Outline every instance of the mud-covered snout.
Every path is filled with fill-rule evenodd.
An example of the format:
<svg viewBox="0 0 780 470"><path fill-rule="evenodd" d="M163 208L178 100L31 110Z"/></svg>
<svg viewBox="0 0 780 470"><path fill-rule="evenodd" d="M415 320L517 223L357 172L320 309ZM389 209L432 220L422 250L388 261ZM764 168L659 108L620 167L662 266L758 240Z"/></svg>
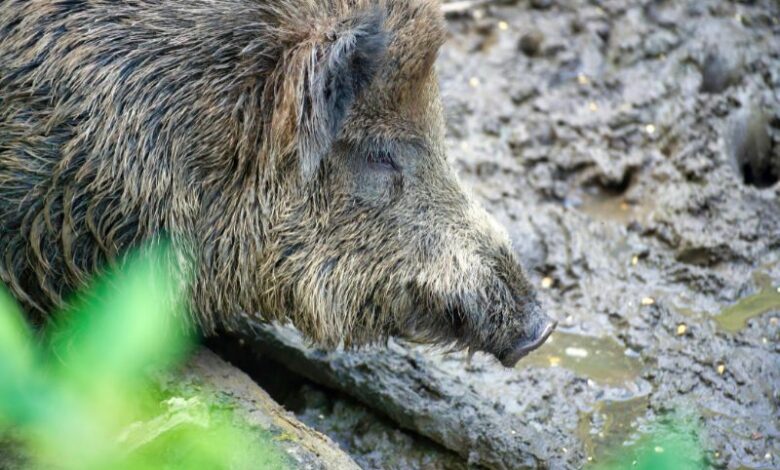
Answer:
<svg viewBox="0 0 780 470"><path fill-rule="evenodd" d="M549 317L538 307L534 307L529 316L527 326L521 334L506 348L494 354L501 363L506 367L514 367L518 361L532 351L540 347L546 341L556 328L557 322Z"/></svg>

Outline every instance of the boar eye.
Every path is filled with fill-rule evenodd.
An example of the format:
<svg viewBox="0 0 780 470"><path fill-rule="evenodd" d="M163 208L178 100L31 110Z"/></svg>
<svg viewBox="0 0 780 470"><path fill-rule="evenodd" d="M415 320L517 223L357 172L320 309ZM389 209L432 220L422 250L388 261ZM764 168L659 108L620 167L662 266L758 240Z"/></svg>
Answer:
<svg viewBox="0 0 780 470"><path fill-rule="evenodd" d="M392 156L389 152L381 151L370 151L368 154L367 159L369 163L376 166L384 169L393 170L398 170L398 166Z"/></svg>

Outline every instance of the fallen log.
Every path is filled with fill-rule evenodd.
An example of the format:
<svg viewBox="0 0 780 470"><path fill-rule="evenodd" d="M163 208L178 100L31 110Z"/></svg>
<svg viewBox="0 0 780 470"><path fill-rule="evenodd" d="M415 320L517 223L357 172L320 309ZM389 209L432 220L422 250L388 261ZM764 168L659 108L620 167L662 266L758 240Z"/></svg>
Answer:
<svg viewBox="0 0 780 470"><path fill-rule="evenodd" d="M246 374L226 362L209 350L201 349L180 370L172 374L165 374L161 379L169 382L178 383L197 384L200 390L199 399L228 402L245 424L258 427L272 435L274 445L282 450L294 463L296 468L331 470L359 470L357 464L332 441L326 436L308 427L278 404Z"/></svg>
<svg viewBox="0 0 780 470"><path fill-rule="evenodd" d="M322 385L345 393L389 417L403 427L427 437L462 456L469 464L501 469L537 468L546 466L548 450L539 448L537 443L544 442L533 427L519 416L506 413L468 387L458 378L444 372L421 354L392 341L388 348L343 352L326 352L308 347L294 328L259 323L244 316L244 327L234 334L259 356L266 356L284 365L294 372Z"/></svg>

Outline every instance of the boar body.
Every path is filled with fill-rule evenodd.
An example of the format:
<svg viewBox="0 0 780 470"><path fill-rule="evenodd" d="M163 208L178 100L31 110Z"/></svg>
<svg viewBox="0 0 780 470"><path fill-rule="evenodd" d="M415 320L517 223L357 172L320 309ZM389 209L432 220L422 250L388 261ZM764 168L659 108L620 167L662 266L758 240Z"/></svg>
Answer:
<svg viewBox="0 0 780 470"><path fill-rule="evenodd" d="M285 0L266 2L247 0L139 0L124 2L101 0L7 0L0 3L0 278L31 314L41 319L128 248L173 239L177 270L193 274L185 295L194 320L205 332L234 325L236 312L256 312L267 321L291 321L309 338L324 347L378 342L392 335L491 352L508 365L543 342L555 326L541 309L503 231L463 188L445 157L443 117L433 62L446 33L438 4L429 0Z"/></svg>

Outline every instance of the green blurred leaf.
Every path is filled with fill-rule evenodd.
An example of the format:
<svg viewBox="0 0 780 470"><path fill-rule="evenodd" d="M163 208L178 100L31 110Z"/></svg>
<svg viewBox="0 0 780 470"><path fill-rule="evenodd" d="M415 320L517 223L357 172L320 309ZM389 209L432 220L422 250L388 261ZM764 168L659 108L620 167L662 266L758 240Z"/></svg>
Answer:
<svg viewBox="0 0 780 470"><path fill-rule="evenodd" d="M31 334L17 306L8 293L0 285L0 387L8 386L26 378L29 374L32 368L33 359Z"/></svg>
<svg viewBox="0 0 780 470"><path fill-rule="evenodd" d="M266 468L280 469L288 467L285 458L271 445L271 436L252 429L247 429L233 423L233 411L228 409L219 408L210 410L208 414L209 422L208 426L199 426L195 424L180 425L132 453L126 461L128 468L135 469L151 468L174 469L207 468L212 469L243 469Z"/></svg>
<svg viewBox="0 0 780 470"><path fill-rule="evenodd" d="M287 460L271 445L271 437L235 425L233 410L201 406L201 418L195 419L169 418L163 404L172 402L148 380L148 371L177 364L193 345L193 338L187 336L183 298L189 283L189 273L179 271L169 243L157 242L125 258L120 268L102 277L72 302L67 310L54 316L58 322L39 342L34 337L12 299L0 289L0 433L3 425L12 426L14 439L20 438L34 458L35 466L82 469L211 468L285 468ZM142 432L135 445L121 437L130 435L128 430ZM144 428L142 423L151 428L158 426L163 430L156 433ZM196 393L185 403L198 402ZM35 346L42 342L43 350Z"/></svg>
<svg viewBox="0 0 780 470"><path fill-rule="evenodd" d="M108 274L74 302L75 307L64 313L68 321L52 335L55 354L72 375L93 382L104 383L108 381L120 385L124 382L134 382L149 365L165 365L179 359L187 349L189 341L184 335L182 294L185 286L187 273L177 273L172 263L168 243L152 248L142 250L127 258L122 270Z"/></svg>

